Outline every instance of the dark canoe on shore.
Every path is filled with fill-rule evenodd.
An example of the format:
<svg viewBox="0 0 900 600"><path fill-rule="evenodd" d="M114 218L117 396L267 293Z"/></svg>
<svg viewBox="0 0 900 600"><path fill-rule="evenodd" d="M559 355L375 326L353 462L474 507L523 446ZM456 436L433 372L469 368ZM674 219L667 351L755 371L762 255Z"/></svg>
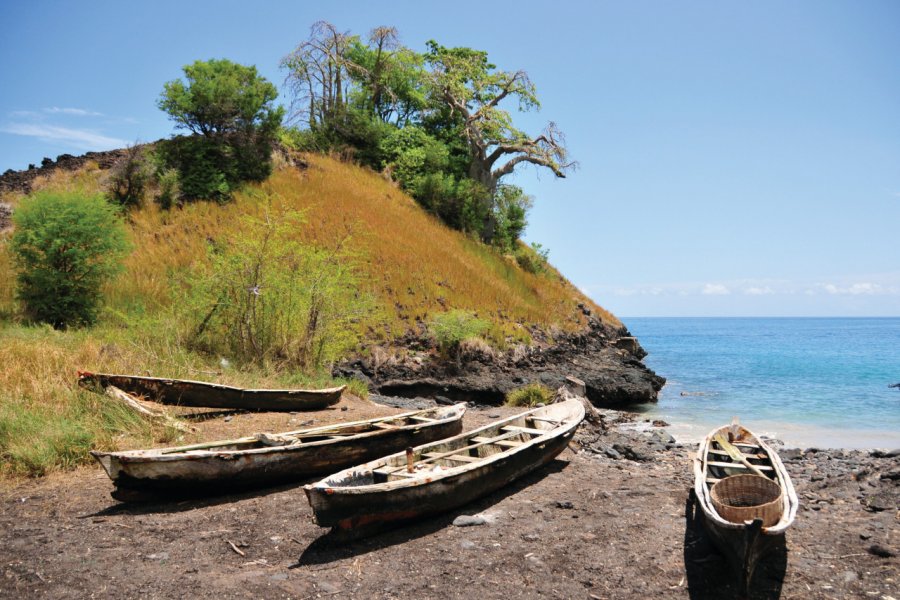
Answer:
<svg viewBox="0 0 900 600"><path fill-rule="evenodd" d="M339 472L304 488L314 513L314 521L322 527L333 527L338 535L349 538L371 534L397 523L444 512L463 505L494 491L550 461L565 449L585 415L584 407L578 399L528 411L446 440L424 445Z"/></svg>
<svg viewBox="0 0 900 600"><path fill-rule="evenodd" d="M299 480L326 473L394 452L410 446L442 439L461 432L465 403L451 406L414 411L370 420L343 423L276 434L260 434L239 439L168 448L114 452L91 452L117 486L112 497L122 500L140 499L153 492L209 493Z"/></svg>
<svg viewBox="0 0 900 600"><path fill-rule="evenodd" d="M302 390L246 389L206 382L126 375L79 372L79 384L85 387L97 386L102 387L113 386L133 395L143 396L150 400L170 405L227 409L239 409L273 411L293 411L314 410L326 407L338 402L346 386L314 390Z"/></svg>
<svg viewBox="0 0 900 600"><path fill-rule="evenodd" d="M739 425L736 419L732 425L715 429L702 441L694 462L695 492L698 504L704 515L705 526L714 542L727 557L737 573L740 593L748 594L755 567L760 558L784 543L784 533L795 519L799 502L789 476L777 453L750 431ZM738 482L737 476L745 477L749 475L764 478L774 483L762 482L778 492L770 502L765 516L737 522L734 516L720 514L713 499L712 487L720 481L732 478L731 482ZM739 512L753 493L747 487L746 496L742 501L733 502L736 509L722 503L717 494L720 510Z"/></svg>

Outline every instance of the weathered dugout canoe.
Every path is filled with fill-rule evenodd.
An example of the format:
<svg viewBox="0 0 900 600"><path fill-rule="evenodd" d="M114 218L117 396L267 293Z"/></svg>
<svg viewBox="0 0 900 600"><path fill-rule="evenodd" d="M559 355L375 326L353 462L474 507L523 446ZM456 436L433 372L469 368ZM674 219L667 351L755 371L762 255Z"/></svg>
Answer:
<svg viewBox="0 0 900 600"><path fill-rule="evenodd" d="M321 526L334 528L339 534L349 537L368 535L396 523L448 511L494 491L550 461L565 449L586 413L580 400L570 400L528 411L446 440L424 445L339 472L304 488L314 513L314 521ZM410 473L408 462L414 463Z"/></svg>
<svg viewBox="0 0 900 600"><path fill-rule="evenodd" d="M693 464L695 480L694 490L698 504L704 515L705 526L714 542L727 557L738 574L741 594L747 594L756 564L761 557L784 542L785 531L795 519L799 502L787 471L776 452L751 432L738 424L736 418L733 424L715 429L702 441ZM736 523L728 521L717 512L713 504L710 492L712 486L720 480L733 475L751 474L753 469L742 461L747 462L766 477L777 483L781 490L781 515L776 524L765 528L759 519L750 522ZM735 460L715 437L721 436L726 443L742 453L742 460Z"/></svg>
<svg viewBox="0 0 900 600"><path fill-rule="evenodd" d="M246 389L206 382L126 375L78 372L79 384L85 387L97 386L102 387L113 386L131 394L142 396L164 404L197 407L275 411L297 411L321 409L338 402L346 386L314 390L295 389L291 390L257 389Z"/></svg>
<svg viewBox="0 0 900 600"><path fill-rule="evenodd" d="M414 411L386 417L305 429L278 434L262 434L238 439L167 448L118 452L91 452L117 487L112 496L120 500L138 499L147 492L174 491L187 493L222 491L298 480L329 472L394 452L399 449L452 436L461 432L465 403L451 406Z"/></svg>

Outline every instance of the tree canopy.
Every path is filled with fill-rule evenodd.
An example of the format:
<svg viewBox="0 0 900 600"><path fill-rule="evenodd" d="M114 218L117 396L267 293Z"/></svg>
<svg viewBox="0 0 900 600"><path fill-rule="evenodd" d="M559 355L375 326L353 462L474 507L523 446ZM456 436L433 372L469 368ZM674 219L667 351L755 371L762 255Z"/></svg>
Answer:
<svg viewBox="0 0 900 600"><path fill-rule="evenodd" d="M293 96L291 119L304 127L300 143L310 149L350 149L359 161L389 173L422 204L452 226L480 235L483 240L511 250L525 225L525 214L532 201L520 188L502 182L522 163L548 169L558 177L563 177L576 165L567 155L563 133L551 122L536 136L517 128L507 105L516 101L518 111L540 109L536 88L525 71L503 71L490 62L486 52L470 48L447 48L431 40L422 54L401 45L396 28L383 26L373 29L365 40L322 20L311 27L310 36L281 61Z"/></svg>
<svg viewBox="0 0 900 600"><path fill-rule="evenodd" d="M184 67L185 81L179 79L167 82L158 102L159 108L168 113L180 128L188 129L194 133L210 136L237 132L255 128L273 129L280 125L284 109L272 106L278 94L276 87L258 74L255 66L244 66L225 59L213 59L208 61L197 61Z"/></svg>

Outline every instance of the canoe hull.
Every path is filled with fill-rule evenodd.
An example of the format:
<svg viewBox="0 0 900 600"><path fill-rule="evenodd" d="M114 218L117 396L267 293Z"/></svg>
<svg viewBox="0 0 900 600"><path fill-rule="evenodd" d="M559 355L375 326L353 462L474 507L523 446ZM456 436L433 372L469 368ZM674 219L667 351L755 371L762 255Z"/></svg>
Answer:
<svg viewBox="0 0 900 600"><path fill-rule="evenodd" d="M573 430L569 435L558 437L546 443L533 446L489 466L484 466L422 486L417 486L368 495L364 497L328 495L326 490L306 486L305 491L315 514L314 520L320 526L335 527L339 530L355 530L362 534L380 529L389 524L410 521L452 510L493 492L551 461L564 450L574 434Z"/></svg>
<svg viewBox="0 0 900 600"><path fill-rule="evenodd" d="M493 492L550 462L563 451L571 440L584 414L582 405L577 404L581 414L557 434L544 436L513 451L497 454L484 461L462 469L453 469L438 476L425 475L403 483L372 484L373 472L369 469L374 465L390 461L390 457L349 470L304 488L314 513L314 521L320 526L333 528L338 537L359 537L372 534L394 525L450 511ZM361 488L329 487L328 482L344 475L351 486L355 477L360 477ZM464 435L475 437L484 428Z"/></svg>
<svg viewBox="0 0 900 600"><path fill-rule="evenodd" d="M799 503L790 478L783 464L775 451L749 431L735 424L730 427L719 428L710 433L701 443L694 465L695 482L694 491L703 516L704 526L713 542L726 557L734 570L741 595L748 595L756 565L762 557L785 544L785 532L795 518ZM750 453L745 453L745 458L753 459L759 467L766 469L767 476L781 486L783 504L781 516L777 523L770 527L763 527L761 518L752 522L734 523L722 518L712 505L708 478L712 476L723 477L737 470L745 473L748 469L730 469L722 467L722 453L711 454L715 435L728 435L730 430L741 441L758 449Z"/></svg>
<svg viewBox="0 0 900 600"><path fill-rule="evenodd" d="M785 544L785 533L775 534L768 534L763 532L760 524L749 525L739 529L724 528L707 518L703 518L705 528L716 547L725 555L735 574L743 594L747 594L758 562L765 556L777 548Z"/></svg>
<svg viewBox="0 0 900 600"><path fill-rule="evenodd" d="M82 373L79 377L79 383L84 386L114 386L128 393L141 396L164 404L194 407L275 411L299 411L320 409L338 403L345 386L320 390L291 390L245 389L205 382L124 375Z"/></svg>
<svg viewBox="0 0 900 600"><path fill-rule="evenodd" d="M136 498L135 492L150 493L179 493L202 494L263 486L302 480L328 473L405 449L410 446L428 443L458 434L462 429L462 415L465 410L459 410L455 418L437 423L387 430L329 443L274 447L244 451L224 451L136 456L132 453L92 453L108 474L116 487L112 497L123 499Z"/></svg>

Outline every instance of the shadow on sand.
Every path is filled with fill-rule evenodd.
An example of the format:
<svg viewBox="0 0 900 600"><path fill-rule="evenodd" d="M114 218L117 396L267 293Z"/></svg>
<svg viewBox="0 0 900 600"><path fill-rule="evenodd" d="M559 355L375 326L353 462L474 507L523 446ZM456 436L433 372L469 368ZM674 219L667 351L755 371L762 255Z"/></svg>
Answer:
<svg viewBox="0 0 900 600"><path fill-rule="evenodd" d="M684 560L689 596L693 600L717 600L723 598L740 598L738 580L737 576L725 557L718 551L704 527L704 516L696 500L692 489L685 504ZM787 564L787 550L782 537L782 542L760 560L756 567L750 586L749 598L755 600L776 600L780 597Z"/></svg>
<svg viewBox="0 0 900 600"><path fill-rule="evenodd" d="M85 518L124 515L135 515L176 513L245 500L290 490L318 480L319 476L301 480L266 486L234 490L234 487L204 488L195 491L187 490L170 490L155 493L139 492L128 501L114 504L91 514L82 515L78 518Z"/></svg>
<svg viewBox="0 0 900 600"><path fill-rule="evenodd" d="M482 512L506 498L542 480L550 474L558 473L568 465L568 461L555 459L545 466L482 498L450 512L440 515L427 517L405 525L399 525L372 536L354 540L346 540L330 532L317 538L306 548L292 568L329 563L335 560L354 557L429 535L450 525L455 518L462 514L474 514Z"/></svg>

